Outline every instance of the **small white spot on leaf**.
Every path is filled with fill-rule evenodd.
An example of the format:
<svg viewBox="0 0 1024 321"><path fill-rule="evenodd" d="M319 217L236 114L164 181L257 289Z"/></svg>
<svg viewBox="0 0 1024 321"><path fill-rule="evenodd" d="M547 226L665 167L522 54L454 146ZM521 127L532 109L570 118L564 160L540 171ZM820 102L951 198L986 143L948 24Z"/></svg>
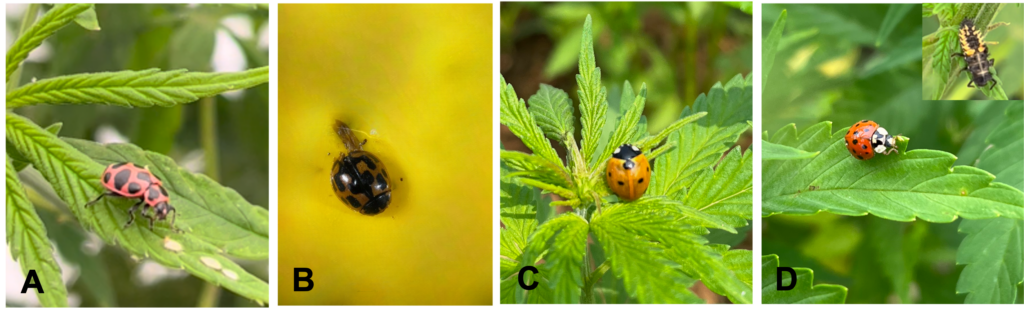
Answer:
<svg viewBox="0 0 1024 321"><path fill-rule="evenodd" d="M213 258L207 257L202 257L201 256L200 261L207 266L215 270L221 270L222 268L220 262Z"/></svg>
<svg viewBox="0 0 1024 321"><path fill-rule="evenodd" d="M164 248L173 252L180 252L184 249L183 248L182 244L172 239L168 236L164 236L166 237L163 240L163 244Z"/></svg>
<svg viewBox="0 0 1024 321"><path fill-rule="evenodd" d="M238 275L234 272L232 270L224 269L223 268L222 272L224 275L230 279L234 280L238 280Z"/></svg>

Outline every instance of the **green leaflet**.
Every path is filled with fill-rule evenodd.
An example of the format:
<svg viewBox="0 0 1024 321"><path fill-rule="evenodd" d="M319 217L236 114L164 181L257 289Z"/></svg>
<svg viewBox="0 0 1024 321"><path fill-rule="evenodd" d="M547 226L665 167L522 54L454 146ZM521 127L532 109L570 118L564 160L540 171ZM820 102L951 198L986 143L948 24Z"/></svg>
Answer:
<svg viewBox="0 0 1024 321"><path fill-rule="evenodd" d="M201 98L213 96L228 91L243 89L269 82L269 67L265 66L240 72L222 73L189 72L185 70L177 70L162 72L157 69L79 74L51 78L28 84L8 93L6 99L8 109L37 104L103 104L130 107L168 107L192 102Z"/></svg>
<svg viewBox="0 0 1024 321"><path fill-rule="evenodd" d="M530 112L536 121L538 126L542 129L548 138L561 142L567 139L573 139L574 126L573 125L573 112L572 103L567 93L559 89L546 84L541 84L538 92L529 98Z"/></svg>
<svg viewBox="0 0 1024 321"><path fill-rule="evenodd" d="M582 133L581 145L584 162L593 168L600 159L595 155L601 136L601 131L606 121L606 114L608 107L606 88L601 85L601 71L596 65L593 47L592 22L589 14L585 20L580 50L579 67L579 73L576 78L579 87L578 94L580 101L579 107L581 115Z"/></svg>
<svg viewBox="0 0 1024 321"><path fill-rule="evenodd" d="M502 165L501 171L500 206L501 206L500 219L502 229L500 233L500 259L501 303L516 303L515 293L517 289L522 290L519 286L517 277L519 269L526 264L521 264L520 260L525 250L530 236L535 230L538 224L537 215L537 209L540 205L540 194L538 190L526 186L507 176L507 169Z"/></svg>
<svg viewBox="0 0 1024 321"><path fill-rule="evenodd" d="M93 2L69 2L55 7L44 14L35 25L14 41L4 58L3 77L4 85L10 80L10 76L25 59L29 56L29 52L43 44L43 40L45 40L62 28L74 21L78 14L92 7Z"/></svg>
<svg viewBox="0 0 1024 321"><path fill-rule="evenodd" d="M740 147L736 147L729 152L715 169L708 168L699 173L696 179L683 200L685 205L725 222L728 226L725 230L735 233L733 228L746 226L753 215L752 192L752 153L749 151L743 155ZM709 228L722 228L714 226L699 224Z"/></svg>
<svg viewBox="0 0 1024 321"><path fill-rule="evenodd" d="M530 238L524 256L524 262L533 262L542 257L544 261L538 268L547 280L541 285L549 288L552 293L552 303L580 303L581 288L583 284L581 269L587 242L588 226L587 222L576 215L569 214L558 216L542 224Z"/></svg>
<svg viewBox="0 0 1024 321"><path fill-rule="evenodd" d="M797 159L801 159L813 157L819 154L821 152L809 152L783 145L777 144L764 140L763 140L761 145L762 149L762 160L776 160ZM767 136L767 131L764 135Z"/></svg>
<svg viewBox="0 0 1024 321"><path fill-rule="evenodd" d="M54 249L48 237L44 226L28 198L9 157L6 163L6 238L12 256L20 265L23 275L27 276L28 270L35 270L45 293L36 293L42 307L67 307L67 289L61 277L61 269L54 257Z"/></svg>
<svg viewBox="0 0 1024 321"><path fill-rule="evenodd" d="M777 267L779 267L779 257L774 254L762 256L762 304L829 304L844 303L847 295L847 288L842 286L826 284L813 285L813 270L805 268L792 268L796 271L797 284L793 289L785 291L777 291ZM790 285L792 281L789 273L783 272L782 286Z"/></svg>
<svg viewBox="0 0 1024 321"><path fill-rule="evenodd" d="M772 136L771 142L809 151L821 151L819 155L809 159L763 161L762 217L778 214L793 214L808 215L824 211L844 215L865 215L869 213L882 218L899 221L911 221L919 218L931 222L951 222L957 218L976 219L1004 216L1019 219L1024 218L1024 193L1005 184L993 182L994 177L983 170L966 166L952 166L956 158L949 153L931 150L906 151L910 138L900 137L896 140L900 153L890 155L880 155L864 162L851 157L845 146L846 127L833 133L831 122L822 122L807 128L798 135L795 125L785 126Z"/></svg>
<svg viewBox="0 0 1024 321"><path fill-rule="evenodd" d="M533 116L527 109L524 101L518 98L513 87L505 82L504 78L501 76L501 85L500 122L508 127L511 132L521 139L526 146L535 154L540 156L552 163L564 167L561 160L553 148L544 137L542 130L538 126Z"/></svg>
<svg viewBox="0 0 1024 321"><path fill-rule="evenodd" d="M1024 220L1001 217L987 220L965 220L960 223L958 231L967 235L961 243L957 251L956 263L967 265L961 273L956 288L956 293L968 293L964 303L1014 303L1016 298L1024 294L1018 293L1016 286L1024 281ZM1006 114L1001 123L988 134L984 144L986 148L977 159L977 167L990 171L996 175L996 182L1006 183L1019 190L1024 190L1024 160L1020 157L1024 152L1024 104L1016 102L1005 110Z"/></svg>
<svg viewBox="0 0 1024 321"><path fill-rule="evenodd" d="M884 42L902 19L913 9L916 4L891 4L888 9L879 29L875 43L875 47L879 47Z"/></svg>
<svg viewBox="0 0 1024 321"><path fill-rule="evenodd" d="M630 83L625 81L622 97L619 108L622 115L605 147L604 151L600 154L599 159L606 159L610 158L615 149L626 143L635 143L634 139L641 137L647 133L640 132L638 125L643 114L647 93L647 88L645 83L641 85L640 91L638 95L634 95Z"/></svg>
<svg viewBox="0 0 1024 321"><path fill-rule="evenodd" d="M763 41L762 48L763 48L762 59L762 84L762 90L764 90L767 82L767 78L773 66L778 49L779 44L787 19L787 10L783 9L767 36Z"/></svg>

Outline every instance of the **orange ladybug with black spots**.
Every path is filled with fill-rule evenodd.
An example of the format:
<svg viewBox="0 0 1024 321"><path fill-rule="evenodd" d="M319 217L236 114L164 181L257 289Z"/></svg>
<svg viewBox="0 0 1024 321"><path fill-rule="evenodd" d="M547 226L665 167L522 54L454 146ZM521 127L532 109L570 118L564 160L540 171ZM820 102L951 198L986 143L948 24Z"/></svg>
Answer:
<svg viewBox="0 0 1024 321"><path fill-rule="evenodd" d="M340 121L336 121L334 128L346 147L348 154L342 153L334 162L331 173L331 184L336 195L340 199L351 208L364 215L375 215L384 211L390 205L392 187L388 173L382 161L370 152L362 150L365 140L361 142L355 137L348 125Z"/></svg>
<svg viewBox="0 0 1024 321"><path fill-rule="evenodd" d="M633 201L640 198L646 191L650 184L651 168L648 159L638 147L630 144L624 144L617 148L613 153L607 164L606 182L609 188L621 199L628 201Z"/></svg>
<svg viewBox="0 0 1024 321"><path fill-rule="evenodd" d="M887 155L893 152L898 153L893 136L889 135L887 131L875 122L870 120L863 120L852 125L845 137L845 143L848 150L854 157L860 160L867 160L872 158L877 154L882 154Z"/></svg>

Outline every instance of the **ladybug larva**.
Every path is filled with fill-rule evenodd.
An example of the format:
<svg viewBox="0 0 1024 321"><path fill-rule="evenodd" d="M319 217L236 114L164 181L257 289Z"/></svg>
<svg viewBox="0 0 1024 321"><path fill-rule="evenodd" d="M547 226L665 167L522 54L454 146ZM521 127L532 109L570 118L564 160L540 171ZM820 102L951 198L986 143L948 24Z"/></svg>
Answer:
<svg viewBox="0 0 1024 321"><path fill-rule="evenodd" d="M348 153L342 153L334 162L331 174L331 184L336 195L345 204L362 214L375 215L384 211L390 203L392 190L388 174L384 165L375 155L361 149L367 141L360 142L345 123L336 120L334 129L345 145Z"/></svg>
<svg viewBox="0 0 1024 321"><path fill-rule="evenodd" d="M975 87L974 85L984 87L990 80L992 83L990 90L997 84L990 71L994 64L994 59L989 59L989 54L988 49L981 33L976 27L971 19L965 18L961 23L958 35L961 52L950 55L963 57L966 64L964 71L968 71L971 75L968 85L968 87Z"/></svg>

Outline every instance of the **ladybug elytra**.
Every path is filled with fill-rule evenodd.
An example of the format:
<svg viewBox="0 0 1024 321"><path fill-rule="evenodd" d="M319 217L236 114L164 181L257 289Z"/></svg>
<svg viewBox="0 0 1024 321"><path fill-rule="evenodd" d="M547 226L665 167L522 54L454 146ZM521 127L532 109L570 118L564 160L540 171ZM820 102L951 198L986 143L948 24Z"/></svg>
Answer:
<svg viewBox="0 0 1024 321"><path fill-rule="evenodd" d="M336 196L347 205L362 214L375 215L384 211L390 203L392 190L389 177L384 164L372 153L362 150L362 146L366 141L359 142L347 125L340 121L336 121L334 129L343 141L348 153L342 153L334 162L331 174L331 183Z"/></svg>
<svg viewBox="0 0 1024 321"><path fill-rule="evenodd" d="M607 164L607 168L606 183L611 190L622 199L628 201L632 201L640 198L646 191L650 183L651 171L650 165L648 159L638 147L630 144L625 144L615 149Z"/></svg>

